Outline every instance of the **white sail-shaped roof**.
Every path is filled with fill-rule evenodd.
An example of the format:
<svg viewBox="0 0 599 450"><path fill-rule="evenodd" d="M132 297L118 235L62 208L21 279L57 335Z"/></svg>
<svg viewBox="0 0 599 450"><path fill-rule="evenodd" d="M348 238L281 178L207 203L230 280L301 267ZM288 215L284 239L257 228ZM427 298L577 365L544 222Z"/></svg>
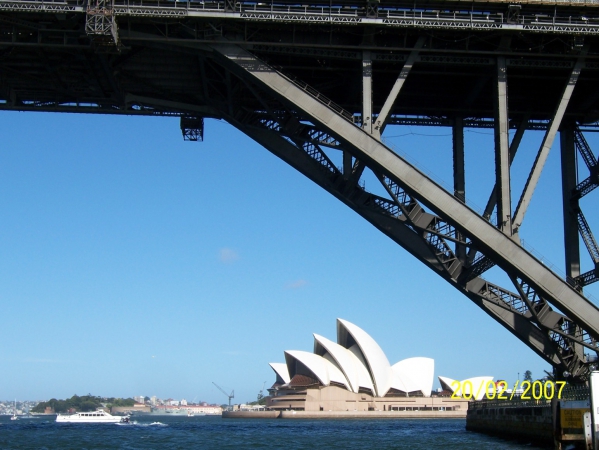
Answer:
<svg viewBox="0 0 599 450"><path fill-rule="evenodd" d="M287 364L283 363L268 363L275 372L284 382L284 383L288 383L290 382L290 378L289 373L287 368Z"/></svg>
<svg viewBox="0 0 599 450"><path fill-rule="evenodd" d="M494 383L492 383L494 377L486 376L475 377L459 381L444 377L439 376L438 378L443 388L450 391L460 397L470 397L477 400L481 400L485 395L490 387L495 387Z"/></svg>
<svg viewBox="0 0 599 450"><path fill-rule="evenodd" d="M394 376L387 358L383 351L373 338L360 328L353 324L343 319L337 319L338 344L346 348L351 348L349 334L359 348L371 375L375 390L375 396L384 397L391 387Z"/></svg>
<svg viewBox="0 0 599 450"><path fill-rule="evenodd" d="M453 392L456 387L455 382L457 381L456 380L446 377L438 376L438 379L440 383L443 390L447 390L448 391Z"/></svg>
<svg viewBox="0 0 599 450"><path fill-rule="evenodd" d="M345 376L350 386L349 389L356 393L359 392L360 387L366 388L373 391L373 385L368 371L364 365L352 352L338 344L318 334L314 334L315 343L314 348L314 352L321 355L328 354L334 359L338 366Z"/></svg>
<svg viewBox="0 0 599 450"><path fill-rule="evenodd" d="M401 377L393 371L392 372L391 388L404 392L413 392L412 385L413 384L410 380L405 377ZM408 384L405 384L407 380Z"/></svg>
<svg viewBox="0 0 599 450"><path fill-rule="evenodd" d="M391 367L396 376L403 384L407 390L405 392L421 391L425 397L430 397L432 389L434 377L434 359L423 357L415 357L400 361ZM395 386L392 387L399 389Z"/></svg>
<svg viewBox="0 0 599 450"><path fill-rule="evenodd" d="M269 364L280 378L288 384L300 386L317 382L323 386L328 386L332 383L338 384L355 393L368 392L377 397L385 397L390 389L407 393L421 391L424 396L430 396L433 383L434 359L419 357L405 359L391 366L385 354L372 337L359 327L343 319L337 319L337 343L314 333L314 353L302 351L285 351L286 364L276 363ZM457 381L439 376L443 388L451 390L451 384ZM312 378L314 382L298 378L296 384L292 379L298 374ZM474 383L476 379L471 379L469 383ZM491 378L481 377L486 380ZM397 395L396 391L391 395Z"/></svg>
<svg viewBox="0 0 599 450"><path fill-rule="evenodd" d="M296 375L293 360L296 360L302 363L314 376L323 386L329 386L331 382L342 384L349 390L351 390L350 386L344 375L338 367L330 361L316 354L304 351L285 351L285 355L289 372L291 378Z"/></svg>
<svg viewBox="0 0 599 450"><path fill-rule="evenodd" d="M487 390L487 386L492 384L494 388L494 383L490 383L493 381L494 377L484 376L475 377L464 380L461 382L462 394L465 395L471 395L476 400L481 400L485 395Z"/></svg>

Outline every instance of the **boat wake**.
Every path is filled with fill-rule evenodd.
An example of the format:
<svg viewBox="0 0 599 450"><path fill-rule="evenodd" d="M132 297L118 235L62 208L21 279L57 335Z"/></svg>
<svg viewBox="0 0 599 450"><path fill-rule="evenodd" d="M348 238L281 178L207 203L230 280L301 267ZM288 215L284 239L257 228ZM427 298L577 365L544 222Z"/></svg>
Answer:
<svg viewBox="0 0 599 450"><path fill-rule="evenodd" d="M168 426L167 424L160 422L153 422L148 425L149 426L164 426L164 427Z"/></svg>
<svg viewBox="0 0 599 450"><path fill-rule="evenodd" d="M169 425L161 422L143 423L142 423L135 421L131 421L127 423L116 423L116 425L121 426L127 426L146 427L166 427Z"/></svg>

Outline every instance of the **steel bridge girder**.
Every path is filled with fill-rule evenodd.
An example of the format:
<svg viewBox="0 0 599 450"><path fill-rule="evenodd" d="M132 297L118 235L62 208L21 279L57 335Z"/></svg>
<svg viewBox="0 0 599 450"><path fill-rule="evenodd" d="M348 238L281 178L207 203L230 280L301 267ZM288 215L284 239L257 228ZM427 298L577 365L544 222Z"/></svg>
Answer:
<svg viewBox="0 0 599 450"><path fill-rule="evenodd" d="M599 310L582 298L564 282L531 257L518 245L482 219L473 214L460 202L449 200L450 196L394 154L387 153L383 145L358 128L344 116L330 109L330 103L323 104L316 93L308 91L305 86L295 89L295 84L270 68L252 55L237 47L224 43L211 46L225 57L224 63L234 68L239 76L251 79L258 83L290 108L299 110L304 117L309 117L311 122L335 137L343 149L349 149L359 160L365 160L375 173L380 171L397 183L411 196L417 197L451 224L479 247L505 270L514 271L527 280L526 286L534 285L534 291L539 291L543 297L548 297L559 308L576 317L593 336L590 342L580 341L594 350L599 328ZM543 349L551 344L553 354L560 354L560 366L579 374L585 356L577 353L576 337L560 331L559 325L562 321L562 316L543 306L537 315L532 311L513 312L544 336ZM438 273L460 289L457 283L461 265L451 250L442 250L442 246L432 252L443 269ZM439 235L425 232L420 236L431 251L438 245L446 245L443 233ZM555 358L545 353L544 358L555 364ZM531 324L532 317L539 322L540 328ZM537 353L539 347L527 342ZM532 307L537 303L528 303L527 307ZM338 193L333 194L346 202ZM497 307L509 310L503 305ZM514 328L503 323L508 329ZM389 217L398 223L394 216ZM429 216L427 228L431 221ZM560 291L559 295L551 294Z"/></svg>

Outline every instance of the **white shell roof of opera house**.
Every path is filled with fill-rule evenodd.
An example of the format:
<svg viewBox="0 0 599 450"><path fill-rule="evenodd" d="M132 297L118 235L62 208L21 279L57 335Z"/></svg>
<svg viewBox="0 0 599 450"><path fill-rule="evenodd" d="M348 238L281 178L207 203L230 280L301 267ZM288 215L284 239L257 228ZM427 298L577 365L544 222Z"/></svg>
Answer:
<svg viewBox="0 0 599 450"><path fill-rule="evenodd" d="M325 386L334 383L356 393L363 389L370 390L375 397L384 397L391 389L407 393L420 391L424 396L430 396L432 389L434 373L434 359L423 357L408 358L391 365L382 349L370 335L354 324L342 319L337 319L337 343L314 333L314 352L296 351L285 351L285 363L270 363L271 367L285 384L289 384L296 374L297 366L310 373L301 373L309 376Z"/></svg>

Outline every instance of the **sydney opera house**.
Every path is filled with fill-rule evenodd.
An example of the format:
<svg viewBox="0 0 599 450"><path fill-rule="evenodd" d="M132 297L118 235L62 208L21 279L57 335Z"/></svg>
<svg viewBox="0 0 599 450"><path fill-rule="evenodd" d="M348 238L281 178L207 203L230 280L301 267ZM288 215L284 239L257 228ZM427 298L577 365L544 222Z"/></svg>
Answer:
<svg viewBox="0 0 599 450"><path fill-rule="evenodd" d="M285 351L285 362L269 364L276 374L276 381L269 390L268 408L277 410L316 411L454 411L467 409L467 402L461 399L451 399L450 395L444 396L431 395L434 375L434 360L426 357L409 358L391 365L382 349L372 337L359 327L345 320L337 319L337 343L314 333L314 352L294 350Z"/></svg>

